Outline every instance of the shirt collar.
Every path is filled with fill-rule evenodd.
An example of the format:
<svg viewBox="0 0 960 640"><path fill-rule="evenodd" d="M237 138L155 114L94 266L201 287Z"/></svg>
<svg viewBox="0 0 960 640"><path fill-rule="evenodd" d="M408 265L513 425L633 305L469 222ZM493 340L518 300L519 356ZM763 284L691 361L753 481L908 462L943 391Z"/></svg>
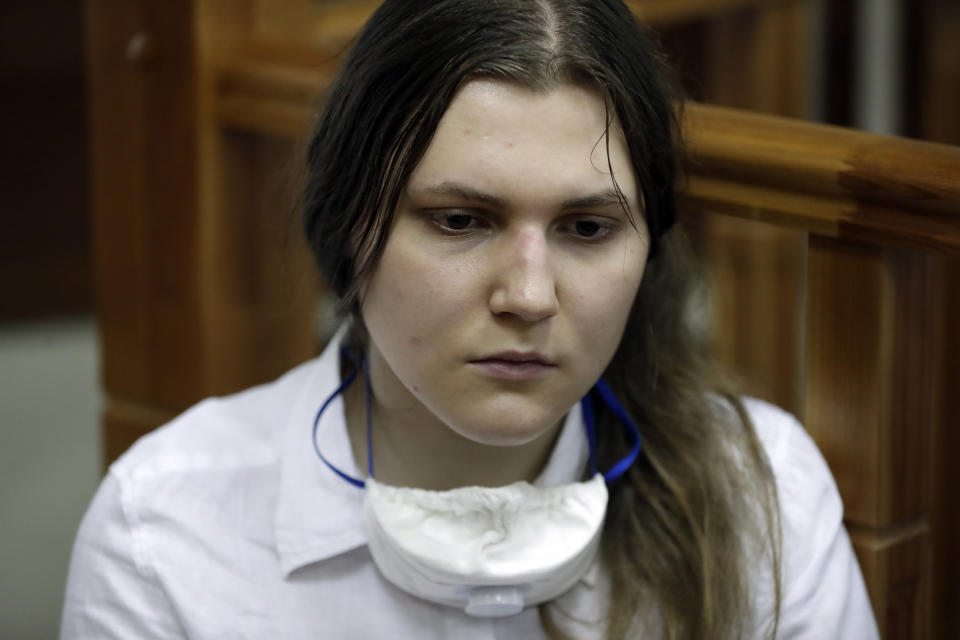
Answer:
<svg viewBox="0 0 960 640"><path fill-rule="evenodd" d="M275 521L276 542L282 569L285 576L305 565L343 553L366 543L362 522L362 490L343 481L319 460L310 441L313 423L320 405L340 383L340 345L344 331L340 330L315 363L314 370L297 401L283 435L280 488ZM345 420L342 394L334 399L321 417L317 430L317 446L331 462L346 473L356 477L362 477L354 462Z"/></svg>
<svg viewBox="0 0 960 640"><path fill-rule="evenodd" d="M319 460L310 441L313 423L320 405L340 383L340 346L346 330L341 328L315 363L306 385L299 394L283 432L280 489L274 523L281 568L285 576L302 567L346 552L367 544L362 517L363 491L340 478ZM568 414L548 462L533 484L541 486L552 486L579 481L586 467L589 455L580 406L576 405ZM341 394L332 401L323 414L316 431L317 446L327 459L345 473L354 477L364 477L354 460L346 424L343 399Z"/></svg>

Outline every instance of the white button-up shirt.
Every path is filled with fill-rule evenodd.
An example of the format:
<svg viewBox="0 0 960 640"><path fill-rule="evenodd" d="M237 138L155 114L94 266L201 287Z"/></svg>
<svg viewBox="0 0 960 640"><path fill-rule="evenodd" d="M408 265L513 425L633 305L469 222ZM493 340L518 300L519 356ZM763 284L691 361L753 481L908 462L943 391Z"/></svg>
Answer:
<svg viewBox="0 0 960 640"><path fill-rule="evenodd" d="M61 632L62 639L246 638L485 639L546 638L536 606L508 618L474 618L457 609L418 600L382 579L367 549L361 520L363 492L338 477L317 458L309 439L319 404L339 385L339 347L335 340L322 356L295 369L274 382L227 398L206 400L143 439L111 466L81 525L71 561ZM783 514L784 593L779 638L868 639L878 636L860 572L841 521L842 506L830 472L812 441L792 417L769 405L749 400L747 406L776 475ZM602 637L604 604L610 583L596 565L572 590L549 605L550 620L575 638ZM579 406L571 411L538 485L556 485L580 479L588 457ZM338 397L323 414L316 441L324 456L348 474L359 477L346 428L342 399Z"/></svg>

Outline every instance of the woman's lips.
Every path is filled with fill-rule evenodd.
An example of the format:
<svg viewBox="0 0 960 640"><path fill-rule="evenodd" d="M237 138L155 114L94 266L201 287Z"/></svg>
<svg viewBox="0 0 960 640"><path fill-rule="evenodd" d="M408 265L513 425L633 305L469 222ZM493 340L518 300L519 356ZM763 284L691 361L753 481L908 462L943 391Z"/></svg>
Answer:
<svg viewBox="0 0 960 640"><path fill-rule="evenodd" d="M487 375L498 378L510 380L528 380L537 378L547 374L557 366L538 354L528 354L512 352L508 352L470 361L470 365L474 366Z"/></svg>

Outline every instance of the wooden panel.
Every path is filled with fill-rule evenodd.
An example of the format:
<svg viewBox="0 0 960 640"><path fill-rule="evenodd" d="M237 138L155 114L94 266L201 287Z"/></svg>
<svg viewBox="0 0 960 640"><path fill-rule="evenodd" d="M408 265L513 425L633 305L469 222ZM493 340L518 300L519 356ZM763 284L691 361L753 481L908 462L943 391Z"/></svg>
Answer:
<svg viewBox="0 0 960 640"><path fill-rule="evenodd" d="M281 140L224 132L218 152L220 198L203 218L206 240L201 258L203 276L205 353L210 363L206 389L209 394L229 393L273 378L316 353L317 339L315 313L319 280L301 230L295 183L290 178L302 172L293 145Z"/></svg>
<svg viewBox="0 0 960 640"><path fill-rule="evenodd" d="M315 105L335 74L339 61L333 60L318 66L286 66L263 62L258 59L239 58L224 64L217 77L214 112L219 124L224 127L241 131L295 139L305 135L315 116Z"/></svg>
<svg viewBox="0 0 960 640"><path fill-rule="evenodd" d="M829 463L844 501L846 522L851 529L884 638L919 638L928 635L931 579L929 530L933 463L933 439L937 431L939 378L936 337L939 320L938 290L933 259L922 254L812 236L809 251L806 363L806 425Z"/></svg>
<svg viewBox="0 0 960 640"><path fill-rule="evenodd" d="M930 626L929 609L930 604L929 535L926 525L919 523L910 523L904 526L880 532L850 528L851 539L866 582L869 588L871 601L883 639L891 640L913 638L928 638Z"/></svg>
<svg viewBox="0 0 960 640"><path fill-rule="evenodd" d="M684 222L693 238L709 284L712 342L714 352L722 363L737 375L745 393L774 403L803 419L803 377L805 293L807 234L762 223L699 212L696 217L690 215Z"/></svg>
<svg viewBox="0 0 960 640"><path fill-rule="evenodd" d="M926 139L953 144L960 144L960 118L956 117L960 109L960 58L957 54L956 36L960 29L960 4L954 0L924 0L917 3L922 9L922 40L918 43L922 48L922 53L919 57L921 64L913 71L919 78L919 91L916 96L906 96L916 100L921 120L916 128L919 135Z"/></svg>
<svg viewBox="0 0 960 640"><path fill-rule="evenodd" d="M176 412L172 412L159 410L149 405L112 400L108 400L103 416L104 434L102 445L103 449L103 457L107 465L118 457L132 445L135 441L155 428L167 422L175 417Z"/></svg>
<svg viewBox="0 0 960 640"><path fill-rule="evenodd" d="M931 520L933 551L933 626L931 638L950 638L960 626L960 546L956 543L960 536L960 498L957 490L960 485L960 466L957 462L960 442L960 378L957 374L960 357L960 291L960 259L937 259L935 282L939 295L935 305L940 322L933 339L939 347L934 356L935 364L940 375L937 428L935 439L933 475L935 482Z"/></svg>
<svg viewBox="0 0 960 640"><path fill-rule="evenodd" d="M169 415L207 396L232 392L272 378L315 353L314 282L290 199L281 199L275 175L290 168L291 144L234 134L221 141L219 126L202 115L192 3L186 0L165 3L90 0L87 11L98 286L104 384L107 394L122 406L147 407L153 416ZM112 455L135 434L156 424L114 416L111 409L105 419L105 440ZM203 190L198 183L203 158L213 157L218 170L204 175Z"/></svg>
<svg viewBox="0 0 960 640"><path fill-rule="evenodd" d="M937 375L931 332L935 328L934 295L930 288L928 259L923 255L811 237L809 259L806 366L807 370L806 423L830 464L845 501L847 522L879 528L888 527L924 515L929 506L929 476Z"/></svg>
<svg viewBox="0 0 960 640"><path fill-rule="evenodd" d="M747 11L740 11L717 17L705 31L706 45L705 69L701 70L704 86L700 99L713 104L793 117L807 117L812 107L808 104L810 68L809 3L805 2L766 3Z"/></svg>
<svg viewBox="0 0 960 640"><path fill-rule="evenodd" d="M121 0L90 0L87 4L87 33L93 163L93 193L96 231L98 298L104 384L111 394L176 408L188 405L202 388L201 334L195 311L199 299L197 261L195 129L191 2L180 0L164 3L163 11L149 3Z"/></svg>

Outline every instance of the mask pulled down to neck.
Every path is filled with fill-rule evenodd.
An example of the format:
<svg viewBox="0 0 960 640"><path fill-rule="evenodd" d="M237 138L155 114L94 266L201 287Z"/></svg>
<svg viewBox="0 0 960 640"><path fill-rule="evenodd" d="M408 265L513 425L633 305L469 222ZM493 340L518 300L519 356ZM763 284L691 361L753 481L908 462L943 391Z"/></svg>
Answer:
<svg viewBox="0 0 960 640"><path fill-rule="evenodd" d="M528 607L553 599L570 589L590 567L598 549L608 496L603 476L598 474L588 481L544 488L521 482L501 487L469 487L440 491L392 487L367 479L364 503L364 523L370 551L381 574L397 587L422 599L464 609L469 615L491 617L513 615Z"/></svg>

